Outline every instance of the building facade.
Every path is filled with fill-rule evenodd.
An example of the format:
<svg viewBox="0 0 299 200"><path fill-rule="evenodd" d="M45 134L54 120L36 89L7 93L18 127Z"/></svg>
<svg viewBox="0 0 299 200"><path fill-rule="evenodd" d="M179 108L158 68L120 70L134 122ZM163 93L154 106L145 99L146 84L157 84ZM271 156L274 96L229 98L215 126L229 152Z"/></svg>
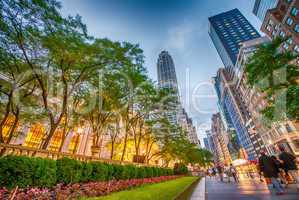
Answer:
<svg viewBox="0 0 299 200"><path fill-rule="evenodd" d="M263 23L261 27L261 31L265 33L271 39L276 37L287 38L287 39L282 46L283 49L299 53L299 0L279 0L277 6L267 11Z"/></svg>
<svg viewBox="0 0 299 200"><path fill-rule="evenodd" d="M169 109L167 113L165 113L169 121L173 124L177 124L179 119L179 112L181 112L181 106L179 100L179 95L177 79L175 70L175 66L172 58L170 54L166 51L162 51L159 55L157 62L157 66L158 82L159 88L170 89L174 92L173 97L177 99L175 104Z"/></svg>
<svg viewBox="0 0 299 200"><path fill-rule="evenodd" d="M242 42L246 41L260 37L260 34L256 30L242 14L238 9L234 9L211 17L209 17L209 34L220 57L231 78L233 77L233 73L232 69L237 61L237 56Z"/></svg>
<svg viewBox="0 0 299 200"><path fill-rule="evenodd" d="M219 113L212 115L212 118L211 135L214 145L213 154L214 152L215 163L218 165L229 165L232 161L228 147L229 139L227 132L225 130L221 117Z"/></svg>
<svg viewBox="0 0 299 200"><path fill-rule="evenodd" d="M266 14L268 10L273 8L277 6L278 0L255 0L253 11L254 15L256 15L259 19L262 23L263 22Z"/></svg>

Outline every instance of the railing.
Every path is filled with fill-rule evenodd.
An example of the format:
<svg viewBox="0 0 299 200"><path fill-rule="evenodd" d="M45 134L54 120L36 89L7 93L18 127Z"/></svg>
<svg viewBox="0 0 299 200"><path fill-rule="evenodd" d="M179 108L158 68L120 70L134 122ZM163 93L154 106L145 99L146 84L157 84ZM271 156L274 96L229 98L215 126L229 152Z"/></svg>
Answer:
<svg viewBox="0 0 299 200"><path fill-rule="evenodd" d="M24 155L22 156L36 157L47 158L56 160L61 158L66 157L81 161L96 161L108 163L113 164L119 164L126 165L131 164L141 166L153 166L151 165L145 164L132 162L115 160L99 158L100 157L81 155L68 153L51 151L47 150L44 150L28 147L18 145L6 144L2 144L4 143L0 144L0 148L1 156L10 155L20 155L18 156Z"/></svg>

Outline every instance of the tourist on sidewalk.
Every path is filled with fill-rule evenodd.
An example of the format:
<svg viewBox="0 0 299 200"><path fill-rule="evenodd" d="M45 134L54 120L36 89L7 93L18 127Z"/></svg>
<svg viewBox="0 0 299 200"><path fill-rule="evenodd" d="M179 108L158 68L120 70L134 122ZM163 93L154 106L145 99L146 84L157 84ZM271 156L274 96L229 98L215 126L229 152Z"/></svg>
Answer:
<svg viewBox="0 0 299 200"><path fill-rule="evenodd" d="M220 181L223 182L223 171L224 171L222 166L220 164L219 166L218 164L217 169L220 179Z"/></svg>
<svg viewBox="0 0 299 200"><path fill-rule="evenodd" d="M272 190L270 182L273 186L277 192L275 193L278 195L283 195L284 193L283 187L282 186L278 180L277 180L279 172L279 169L277 165L274 160L270 157L266 155L264 151L261 151L261 155L259 159L259 164L260 172L263 173L264 176L266 180L268 187L270 191Z"/></svg>
<svg viewBox="0 0 299 200"><path fill-rule="evenodd" d="M299 190L299 180L298 169L296 163L296 157L290 153L286 152L285 150L281 145L279 148L281 152L279 156L279 160L280 159L282 163L286 173L291 175L294 180L295 180L297 185L297 189Z"/></svg>
<svg viewBox="0 0 299 200"><path fill-rule="evenodd" d="M230 173L233 177L235 182L237 183L238 182L237 171L235 167L231 164L230 163L230 168L229 169Z"/></svg>

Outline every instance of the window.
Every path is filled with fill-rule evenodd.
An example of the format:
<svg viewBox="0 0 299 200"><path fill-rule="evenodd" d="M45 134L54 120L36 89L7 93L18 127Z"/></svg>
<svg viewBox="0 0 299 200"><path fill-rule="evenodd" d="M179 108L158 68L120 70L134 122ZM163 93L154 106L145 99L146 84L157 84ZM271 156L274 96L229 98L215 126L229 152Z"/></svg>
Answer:
<svg viewBox="0 0 299 200"><path fill-rule="evenodd" d="M299 52L299 45L295 45L294 48L294 52L295 50L298 54Z"/></svg>
<svg viewBox="0 0 299 200"><path fill-rule="evenodd" d="M292 38L289 38L289 40L288 38L286 42L291 45L293 42Z"/></svg>
<svg viewBox="0 0 299 200"><path fill-rule="evenodd" d="M273 25L274 24L272 20L270 18L268 23L269 25Z"/></svg>
<svg viewBox="0 0 299 200"><path fill-rule="evenodd" d="M295 24L297 25L294 27L295 32L299 33L299 24Z"/></svg>
<svg viewBox="0 0 299 200"><path fill-rule="evenodd" d="M269 25L267 25L266 29L268 30L266 31L271 31L271 26Z"/></svg>
<svg viewBox="0 0 299 200"><path fill-rule="evenodd" d="M283 45L284 50L285 49L288 49L289 47L288 43L285 42Z"/></svg>
<svg viewBox="0 0 299 200"><path fill-rule="evenodd" d="M286 34L284 33L286 32L281 31L279 35L280 37L284 38Z"/></svg>
<svg viewBox="0 0 299 200"><path fill-rule="evenodd" d="M289 16L286 21L287 24L291 26L293 23L293 21Z"/></svg>
<svg viewBox="0 0 299 200"><path fill-rule="evenodd" d="M294 7L293 7L291 11L291 15L296 16L299 14L299 12L298 8Z"/></svg>

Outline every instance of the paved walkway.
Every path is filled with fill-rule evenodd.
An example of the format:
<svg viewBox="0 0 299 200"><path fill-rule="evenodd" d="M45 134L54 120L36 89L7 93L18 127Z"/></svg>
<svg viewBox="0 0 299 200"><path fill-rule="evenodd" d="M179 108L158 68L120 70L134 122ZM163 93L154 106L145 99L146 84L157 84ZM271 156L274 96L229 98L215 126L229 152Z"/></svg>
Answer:
<svg viewBox="0 0 299 200"><path fill-rule="evenodd" d="M286 190L286 195L280 196L276 196L275 194L271 194L264 183L262 183L257 180L245 180L239 183L233 183L235 182L228 183L224 182L224 183L220 182L218 179L212 178L207 177L205 186L206 190L206 196L205 200L299 200L299 193L296 189L294 185L289 186ZM197 187L202 187L201 185Z"/></svg>

